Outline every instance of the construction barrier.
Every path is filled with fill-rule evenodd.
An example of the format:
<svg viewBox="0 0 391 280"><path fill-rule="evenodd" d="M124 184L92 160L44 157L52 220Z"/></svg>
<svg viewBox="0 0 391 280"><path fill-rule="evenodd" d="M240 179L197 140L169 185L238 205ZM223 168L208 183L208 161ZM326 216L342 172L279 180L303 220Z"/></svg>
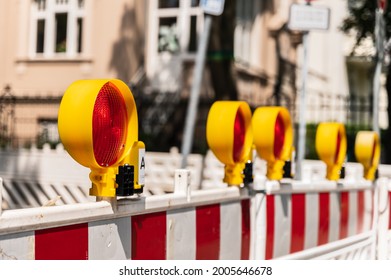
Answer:
<svg viewBox="0 0 391 280"><path fill-rule="evenodd" d="M192 191L189 184L189 170L176 170L174 192L170 194L56 206L2 211L0 219L0 259L281 259L385 259L390 257L391 232L390 228L389 181L385 178L378 180L376 187L368 180L312 181L295 181L291 180L269 181L260 176L256 178L253 189L232 187ZM381 197L383 193L387 193L387 198Z"/></svg>
<svg viewBox="0 0 391 280"><path fill-rule="evenodd" d="M325 181L323 182L291 182L287 183L267 182L266 187L266 195L257 197L256 204L260 211L256 218L260 232L258 242L257 259L346 259L374 259L376 238L375 223L375 212L374 189L371 182L364 181L360 182L335 182Z"/></svg>
<svg viewBox="0 0 391 280"><path fill-rule="evenodd" d="M248 104L240 101L219 101L214 103L209 112L206 127L208 145L224 171L223 184L209 184L208 188L195 189L190 180L192 172L188 169L176 169L172 191L150 196L142 194L147 189L146 156L144 143L138 140L138 123L136 106L129 88L120 80L86 80L73 83L63 97L59 112L59 133L65 148L78 163L89 169L90 188L89 194L96 197L96 203L80 197L74 199L85 203L70 204L75 195L74 191L66 193L69 174L61 174L67 169L55 168L66 182L62 184L56 176L39 181L38 165L27 164L27 170L37 182L30 195L24 195L18 189L22 175L8 174L4 186L8 192L3 192L2 181L0 191L0 259L68 260L73 259L97 260L106 259L158 260L323 259L390 259L390 180L384 177L375 180L380 154L379 136L370 130L359 132L354 150L360 164L345 164L347 145L345 126L340 123L320 123L316 135L316 150L323 163L310 165L299 162L299 180L294 180L294 162L293 129L289 112L283 107L260 107L252 114ZM8 206L17 206L24 200L36 207L1 211L5 193ZM66 188L56 187L62 194L43 204L44 198L51 199L55 184ZM259 172L259 159L266 161L265 172ZM3 168L8 171L13 168L4 161ZM65 205L55 205L64 195ZM200 174L212 168L198 168ZM46 167L41 176L46 176L50 170ZM42 189L41 195L34 195L36 189Z"/></svg>
<svg viewBox="0 0 391 280"><path fill-rule="evenodd" d="M2 259L242 259L250 259L250 223L250 197L245 189L231 188L190 192L188 181L189 171L177 171L175 193L166 195L117 200L114 205L107 201L50 207L45 207L4 211L0 219L0 246Z"/></svg>

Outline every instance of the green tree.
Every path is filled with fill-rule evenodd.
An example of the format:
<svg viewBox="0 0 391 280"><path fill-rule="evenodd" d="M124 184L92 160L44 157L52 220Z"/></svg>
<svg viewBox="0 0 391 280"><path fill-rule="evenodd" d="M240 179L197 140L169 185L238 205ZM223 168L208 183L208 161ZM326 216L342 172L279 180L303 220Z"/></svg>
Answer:
<svg viewBox="0 0 391 280"><path fill-rule="evenodd" d="M373 0L358 0L354 1L349 1L348 9L349 7L349 13L348 17L344 19L341 26L341 30L346 33L353 31L357 32L356 33L356 41L351 53L351 55L354 55L356 49L365 38L370 37L375 40L374 32L375 26L375 13L377 6L377 2Z"/></svg>
<svg viewBox="0 0 391 280"><path fill-rule="evenodd" d="M356 39L354 47L352 48L351 55L355 55L355 50L361 43L363 39L370 37L375 44L375 33L376 11L379 2L375 0L348 0L349 6L348 4L349 15L342 21L341 30L346 33L353 31L356 33ZM386 7L386 9L383 14L384 24L385 22L385 42L387 42L385 50L385 56L390 56L391 52L391 2ZM385 64L386 78L386 88L388 100L391 100L391 78L390 63ZM383 141L385 145L385 154L384 163L391 164L391 141ZM388 119L389 127L383 136L387 139L391 139L391 106L389 105L387 110L388 112ZM372 58L376 61L378 59L377 55Z"/></svg>

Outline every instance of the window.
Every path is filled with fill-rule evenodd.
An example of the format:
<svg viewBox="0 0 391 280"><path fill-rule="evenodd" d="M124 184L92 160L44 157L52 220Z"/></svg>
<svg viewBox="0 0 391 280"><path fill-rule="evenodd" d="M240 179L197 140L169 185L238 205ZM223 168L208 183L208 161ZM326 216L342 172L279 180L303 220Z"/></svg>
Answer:
<svg viewBox="0 0 391 280"><path fill-rule="evenodd" d="M33 0L31 7L30 57L34 58L52 58L61 57L72 58L83 52L83 28L84 10L85 0Z"/></svg>
<svg viewBox="0 0 391 280"><path fill-rule="evenodd" d="M157 50L159 53L166 52L177 54L195 53L197 47L198 37L201 31L203 23L202 19L204 14L199 6L199 0L158 0L157 8L155 12L158 19L157 42Z"/></svg>
<svg viewBox="0 0 391 280"><path fill-rule="evenodd" d="M60 142L58 131L58 128L57 119L53 119L39 118L38 121L38 129L39 127L38 136L38 142L39 146L45 143L47 143L56 144Z"/></svg>
<svg viewBox="0 0 391 280"><path fill-rule="evenodd" d="M40 18L37 22L37 28L36 49L36 53L43 53L44 49L44 38L45 32L44 34L45 26L45 20L41 19Z"/></svg>
<svg viewBox="0 0 391 280"><path fill-rule="evenodd" d="M259 35L256 28L256 21L257 13L261 10L262 6L261 1L251 0L244 1L236 1L236 22L234 38L234 55L236 61L248 66L259 60L254 56L258 53L261 46L259 44Z"/></svg>
<svg viewBox="0 0 391 280"><path fill-rule="evenodd" d="M198 43L204 26L204 14L202 8L199 6L200 0L150 0L148 8L148 21L146 73L151 80L160 82L153 83L155 86L160 88L165 86L171 89L177 86L168 86L167 77L169 77L173 84L177 82L182 72L182 66L184 61L194 61L196 55Z"/></svg>
<svg viewBox="0 0 391 280"><path fill-rule="evenodd" d="M82 18L78 18L77 21L77 52L80 53L82 52L82 48L83 28L83 20Z"/></svg>
<svg viewBox="0 0 391 280"><path fill-rule="evenodd" d="M167 51L172 53L176 53L180 50L179 42L177 34L177 18L175 17L169 17L165 18L160 18L159 22L158 47L158 52L162 52Z"/></svg>
<svg viewBox="0 0 391 280"><path fill-rule="evenodd" d="M66 48L67 30L67 13L59 13L55 15L55 29L56 39L55 48L55 52L66 52Z"/></svg>
<svg viewBox="0 0 391 280"><path fill-rule="evenodd" d="M159 0L159 4L158 8L160 9L165 8L179 8L179 0Z"/></svg>
<svg viewBox="0 0 391 280"><path fill-rule="evenodd" d="M197 48L197 16L191 16L190 23L190 35L188 47L188 52L195 52Z"/></svg>

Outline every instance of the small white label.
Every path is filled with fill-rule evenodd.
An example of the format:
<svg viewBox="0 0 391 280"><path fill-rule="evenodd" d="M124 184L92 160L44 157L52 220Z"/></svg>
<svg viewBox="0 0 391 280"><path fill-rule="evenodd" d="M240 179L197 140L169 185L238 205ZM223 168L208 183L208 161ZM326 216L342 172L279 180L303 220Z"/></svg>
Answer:
<svg viewBox="0 0 391 280"><path fill-rule="evenodd" d="M139 154L138 163L139 167L138 178L138 184L141 185L145 185L145 149L139 149Z"/></svg>
<svg viewBox="0 0 391 280"><path fill-rule="evenodd" d="M291 4L288 25L289 29L294 30L302 30L306 31L318 29L316 30L328 30L329 28L330 13L330 9L326 7L298 4Z"/></svg>
<svg viewBox="0 0 391 280"><path fill-rule="evenodd" d="M224 4L225 0L201 0L200 5L204 11L205 13L218 16L222 14L224 9Z"/></svg>

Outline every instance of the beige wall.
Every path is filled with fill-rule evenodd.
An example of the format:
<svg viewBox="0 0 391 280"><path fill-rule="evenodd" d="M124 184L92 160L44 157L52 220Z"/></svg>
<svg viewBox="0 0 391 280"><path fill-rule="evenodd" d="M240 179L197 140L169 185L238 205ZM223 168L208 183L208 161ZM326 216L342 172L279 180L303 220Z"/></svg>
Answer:
<svg viewBox="0 0 391 280"><path fill-rule="evenodd" d="M276 33L282 26L288 22L289 10L290 4L295 3L295 0L270 0L262 2L261 10L256 16L252 30L252 37L256 46L253 51L258 52L254 57L259 58L250 65L250 67L244 66L237 63L236 65L239 72L238 90L242 99L248 101L252 106L269 105L273 105L268 103L273 93L277 75L278 67L278 61L276 51ZM281 32L278 38L280 45L281 55L292 64L296 64L297 51L296 50L297 46L290 35L286 32ZM294 96L295 92L289 87L285 81L282 91L291 96L294 103ZM285 73L286 77L290 73Z"/></svg>
<svg viewBox="0 0 391 280"><path fill-rule="evenodd" d="M65 90L73 81L81 79L110 78L120 78L127 83L143 61L144 50L145 10L146 1L126 0L86 0L83 36L83 54L72 60L62 59L39 60L29 58L30 4L33 0L0 0L0 90L7 85L11 86L13 96L61 96ZM16 110L16 121L30 117L33 119L43 117L57 117L57 105L34 104L28 110L28 105L24 105ZM36 137L36 122L32 121L29 128L26 127L28 122L17 124L15 131L22 137Z"/></svg>
<svg viewBox="0 0 391 280"><path fill-rule="evenodd" d="M59 104L19 104L15 107L16 121L17 125L15 128L14 132L17 137L13 140L12 145L15 147L27 147L32 144L36 141L36 137L39 131L38 119L56 119L59 106Z"/></svg>
<svg viewBox="0 0 391 280"><path fill-rule="evenodd" d="M58 59L40 60L29 58L30 14L30 3L34 0L0 0L0 24L7 28L0 28L0 78L0 88L10 84L14 96L54 96L61 97L66 88L75 80L99 78L119 78L128 83L145 59L145 44L147 28L147 6L149 1L133 0L85 0L85 8L86 12L84 26L83 54L73 60ZM276 67L275 40L270 32L274 28L287 21L287 9L292 0L271 0L262 2L262 10L258 14L252 28L253 38L251 50L255 54L251 57L254 62L251 67L244 67L245 78L239 76L238 87L240 99L248 101L253 106L263 105L273 92L276 74ZM28 109L28 104L16 110L16 120L26 120L30 115L33 122L18 122L15 131L23 138L35 138L37 131L37 118L56 118L58 105L36 104ZM294 62L296 57L295 47L291 45L289 40L283 39L284 54Z"/></svg>
<svg viewBox="0 0 391 280"><path fill-rule="evenodd" d="M138 67L143 54L143 38L134 39L144 35L144 1L137 1L137 8L134 0L118 0L114 1L104 0L86 0L86 7L85 28L83 45L86 53L73 60L54 59L49 61L28 59L29 23L25 16L29 16L29 8L30 0L20 0L18 1L2 1L3 6L2 11L6 10L8 14L16 15L5 19L8 27L4 38L6 38L5 52L1 52L4 56L6 74L3 83L9 83L15 91L32 89L42 91L63 91L73 80L91 78L130 78ZM125 42L133 43L135 47L126 49L124 45ZM119 59L113 59L114 52Z"/></svg>

